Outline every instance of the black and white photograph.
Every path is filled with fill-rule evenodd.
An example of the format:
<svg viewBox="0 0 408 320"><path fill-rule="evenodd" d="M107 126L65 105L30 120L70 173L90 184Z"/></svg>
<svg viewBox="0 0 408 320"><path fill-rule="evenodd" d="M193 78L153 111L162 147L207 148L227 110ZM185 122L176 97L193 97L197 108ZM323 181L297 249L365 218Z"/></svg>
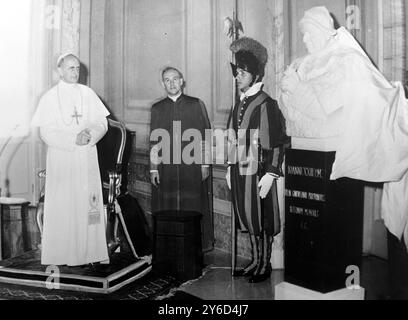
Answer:
<svg viewBox="0 0 408 320"><path fill-rule="evenodd" d="M0 3L0 45L2 77L0 100L0 308L2 301L121 301L144 306L154 319L210 318L251 319L258 310L270 309L281 301L313 300L382 301L408 300L408 0L14 0Z"/></svg>

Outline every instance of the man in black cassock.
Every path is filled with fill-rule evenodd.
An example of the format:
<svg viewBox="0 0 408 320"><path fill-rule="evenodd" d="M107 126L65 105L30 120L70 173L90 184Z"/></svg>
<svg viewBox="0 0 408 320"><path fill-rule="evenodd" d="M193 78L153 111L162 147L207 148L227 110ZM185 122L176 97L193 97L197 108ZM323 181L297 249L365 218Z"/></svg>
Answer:
<svg viewBox="0 0 408 320"><path fill-rule="evenodd" d="M266 280L270 275L272 268L270 263L273 239L280 231L280 220L276 180L283 177L282 168L285 147L290 141L286 134L285 121L276 101L263 91L263 82L264 70L268 57L266 48L254 39L248 38L237 39L231 46L231 50L235 53L236 64L232 64L233 74L236 80L240 96L230 115L228 122L229 136L229 165L227 173L227 183L231 190L233 207L240 229L248 232L252 251L252 260L244 269L234 271L234 276L248 276L250 284Z"/></svg>
<svg viewBox="0 0 408 320"><path fill-rule="evenodd" d="M211 128L206 108L203 102L199 99L183 94L184 79L182 73L174 67L168 67L162 71L162 83L167 93L167 97L153 105L151 111L151 168L150 175L152 186L151 212L155 212L172 210L183 211L194 211L202 213L203 250L212 248L212 220L210 212L210 197L211 183L210 164L205 155L209 145L205 143L205 130ZM155 137L154 131L160 136L160 130L167 132L170 139L166 140ZM190 129L195 129L195 133L200 135L192 137L188 134ZM194 140L196 148L190 149ZM156 161L160 157L160 161Z"/></svg>

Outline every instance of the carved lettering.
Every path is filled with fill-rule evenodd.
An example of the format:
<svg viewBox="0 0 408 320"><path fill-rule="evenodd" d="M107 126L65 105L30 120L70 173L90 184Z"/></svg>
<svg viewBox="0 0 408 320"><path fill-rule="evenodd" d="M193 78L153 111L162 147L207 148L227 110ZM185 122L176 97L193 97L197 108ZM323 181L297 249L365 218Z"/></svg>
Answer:
<svg viewBox="0 0 408 320"><path fill-rule="evenodd" d="M322 169L313 168L305 167L292 166L288 166L287 170L289 175L300 176L302 176L314 178L324 179L324 170Z"/></svg>
<svg viewBox="0 0 408 320"><path fill-rule="evenodd" d="M326 201L326 198L324 194L313 193L311 192L301 191L286 189L285 191L285 195L288 197L290 197L302 199L306 199L315 201L324 202Z"/></svg>
<svg viewBox="0 0 408 320"><path fill-rule="evenodd" d="M319 217L319 210L315 209L301 208L302 207L293 206L289 206L289 212L292 214L296 214L296 215L312 217L317 218Z"/></svg>

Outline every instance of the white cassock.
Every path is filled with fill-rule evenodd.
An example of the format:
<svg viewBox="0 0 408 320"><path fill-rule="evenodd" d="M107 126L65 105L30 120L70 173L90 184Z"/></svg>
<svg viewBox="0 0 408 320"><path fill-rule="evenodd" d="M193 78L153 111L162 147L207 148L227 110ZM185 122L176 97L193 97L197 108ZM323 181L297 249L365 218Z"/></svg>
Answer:
<svg viewBox="0 0 408 320"><path fill-rule="evenodd" d="M31 124L40 128L41 139L48 145L46 168L44 215L42 242L41 263L45 265L68 265L72 266L98 262L109 262L105 230L106 223L103 208L102 189L97 154L96 143L106 134L108 111L93 90L88 87L78 84L69 84L61 80L57 85L50 89L41 99ZM86 128L90 129L92 138L90 144L85 146L76 146L76 137L79 132Z"/></svg>

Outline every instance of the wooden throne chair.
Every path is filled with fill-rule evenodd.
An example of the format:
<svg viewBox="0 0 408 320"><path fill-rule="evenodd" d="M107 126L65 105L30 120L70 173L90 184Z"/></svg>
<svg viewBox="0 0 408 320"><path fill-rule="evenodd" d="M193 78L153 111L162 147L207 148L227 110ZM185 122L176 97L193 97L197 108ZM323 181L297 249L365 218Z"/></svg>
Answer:
<svg viewBox="0 0 408 320"><path fill-rule="evenodd" d="M104 137L97 143L98 157L101 177L103 197L104 209L106 216L106 234L108 250L110 256L115 252L122 243L118 234L119 224L122 228L124 237L130 250L135 258L139 259L124 219L120 206L118 205L117 198L122 194L127 193L127 165L129 160L130 150L130 141L128 140L126 128L122 123L108 118L108 130ZM43 188L37 208L36 218L38 227L42 236L44 196L44 188ZM45 178L47 173L43 170L38 173L40 178Z"/></svg>

